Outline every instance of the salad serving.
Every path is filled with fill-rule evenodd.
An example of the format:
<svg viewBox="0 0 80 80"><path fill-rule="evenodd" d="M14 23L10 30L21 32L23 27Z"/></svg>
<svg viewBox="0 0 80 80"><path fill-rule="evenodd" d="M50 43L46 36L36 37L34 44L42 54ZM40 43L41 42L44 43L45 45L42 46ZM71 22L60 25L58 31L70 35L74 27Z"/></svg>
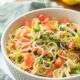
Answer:
<svg viewBox="0 0 80 80"><path fill-rule="evenodd" d="M70 21L70 20L66 18L62 18L61 20L54 19L54 16L53 18L49 18L47 15L40 13L42 14L37 15L36 17L31 20L33 21L27 21L29 20L24 21L23 26L18 27L14 32L9 34L8 40L6 46L7 51L9 59L18 67L23 70L31 74L32 74L44 77L56 78L60 78L77 75L78 74L80 74L80 25L75 23L76 22Z"/></svg>

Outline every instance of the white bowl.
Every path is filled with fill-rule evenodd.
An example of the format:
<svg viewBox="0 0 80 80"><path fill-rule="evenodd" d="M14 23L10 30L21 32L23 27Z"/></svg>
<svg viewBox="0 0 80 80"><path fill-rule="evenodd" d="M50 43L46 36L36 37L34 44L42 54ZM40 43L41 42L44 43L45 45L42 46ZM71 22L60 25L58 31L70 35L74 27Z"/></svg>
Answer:
<svg viewBox="0 0 80 80"><path fill-rule="evenodd" d="M12 33L14 31L16 27L20 26L24 20L30 20L36 16L37 14L42 13L43 13L50 17L55 17L59 19L63 18L61 17L66 17L75 22L79 24L80 24L80 13L79 12L67 9L60 9L56 8L58 9L50 8L44 8L46 9L41 9L29 12L27 12L24 14L18 17L9 24L5 30L2 36L1 43L1 45L2 53L5 58L6 64L7 62L8 67L15 78L17 80L80 80L80 75L76 75L71 77L61 78L52 78L42 77L30 74L20 69L14 64L12 63L8 57L6 49L6 45L9 33Z"/></svg>

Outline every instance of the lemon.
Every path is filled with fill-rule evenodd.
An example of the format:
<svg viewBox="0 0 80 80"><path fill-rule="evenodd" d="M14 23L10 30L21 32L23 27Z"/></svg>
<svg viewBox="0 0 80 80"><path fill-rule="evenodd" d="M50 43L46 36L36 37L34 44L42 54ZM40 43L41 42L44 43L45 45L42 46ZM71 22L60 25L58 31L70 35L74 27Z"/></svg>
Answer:
<svg viewBox="0 0 80 80"><path fill-rule="evenodd" d="M80 0L62 0L63 2L69 5L74 5L80 3Z"/></svg>

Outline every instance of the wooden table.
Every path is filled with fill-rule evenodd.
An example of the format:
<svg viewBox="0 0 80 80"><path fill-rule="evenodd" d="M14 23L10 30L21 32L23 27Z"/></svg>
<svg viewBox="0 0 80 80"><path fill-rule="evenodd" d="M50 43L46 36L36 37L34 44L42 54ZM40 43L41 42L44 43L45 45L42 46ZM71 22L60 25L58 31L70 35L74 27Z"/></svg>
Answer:
<svg viewBox="0 0 80 80"><path fill-rule="evenodd" d="M54 1L60 5L64 6L63 7L75 10L80 11L80 5L71 6L67 5L60 0L52 0L50 1Z"/></svg>

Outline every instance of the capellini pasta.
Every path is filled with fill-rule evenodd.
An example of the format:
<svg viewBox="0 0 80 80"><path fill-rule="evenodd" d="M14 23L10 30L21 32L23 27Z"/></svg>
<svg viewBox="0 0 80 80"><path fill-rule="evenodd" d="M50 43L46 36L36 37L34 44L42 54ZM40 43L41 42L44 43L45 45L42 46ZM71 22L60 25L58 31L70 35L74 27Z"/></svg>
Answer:
<svg viewBox="0 0 80 80"><path fill-rule="evenodd" d="M31 74L40 76L45 77L56 78L60 78L77 75L78 74L80 74L80 26L77 24L73 22L68 20L67 18L63 18L59 21L60 20L55 20L50 18L47 16L43 14L39 14L38 16L32 19L32 21L27 21L27 19L24 23L24 25L17 28L14 33L10 33L8 38L9 38L6 45L8 55L10 59L16 66L25 71Z"/></svg>

